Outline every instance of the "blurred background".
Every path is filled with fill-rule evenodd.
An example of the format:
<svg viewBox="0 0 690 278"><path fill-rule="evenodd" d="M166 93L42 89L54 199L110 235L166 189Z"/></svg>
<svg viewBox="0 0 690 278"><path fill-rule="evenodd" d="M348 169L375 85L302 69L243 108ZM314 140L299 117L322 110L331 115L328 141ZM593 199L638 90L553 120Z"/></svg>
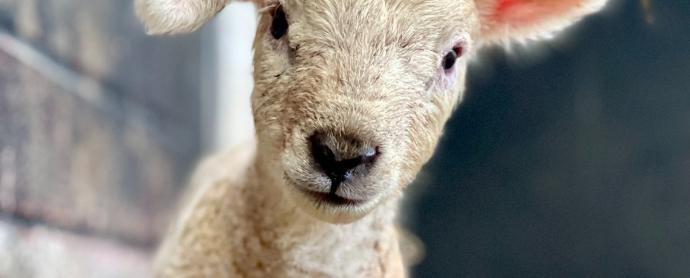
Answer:
<svg viewBox="0 0 690 278"><path fill-rule="evenodd" d="M426 258L412 270L415 277L690 277L690 37L690 1L619 0L602 13L589 18L557 40L538 45L536 52L514 48L510 54L489 48L471 68L466 98L448 125L440 147L407 196L403 223L426 243ZM255 26L254 9L250 4L233 4L201 32L177 37L147 37L133 15L130 1L80 0L0 0L0 277L148 277L150 255L167 224L187 176L200 156L232 145L253 135L249 110L251 42Z"/></svg>

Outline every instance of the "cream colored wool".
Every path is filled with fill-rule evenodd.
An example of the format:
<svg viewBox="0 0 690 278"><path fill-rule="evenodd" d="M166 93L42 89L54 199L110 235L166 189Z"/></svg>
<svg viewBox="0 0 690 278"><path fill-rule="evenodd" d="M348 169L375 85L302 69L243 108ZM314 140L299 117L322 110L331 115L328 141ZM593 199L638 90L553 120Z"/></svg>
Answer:
<svg viewBox="0 0 690 278"><path fill-rule="evenodd" d="M310 0L270 1L256 3L261 6L260 22L255 41L253 111L258 138L228 153L210 157L198 169L185 205L158 253L155 268L158 277L404 277L406 272L399 249L396 221L397 208L402 192L432 155L445 123L462 96L468 62L481 45L546 38L605 5L605 0ZM366 142L380 147L381 155L368 175L341 187L338 195L364 202L353 206L337 206L318 202L301 192L305 189L322 191L325 177L314 166L306 139L315 131L324 129L341 134L353 134ZM220 0L136 0L137 13L151 34L190 32L210 19L227 3ZM269 29L274 11L281 4L289 20L289 33L278 41L270 35ZM463 54L451 71L442 69L442 58L454 48L463 47Z"/></svg>

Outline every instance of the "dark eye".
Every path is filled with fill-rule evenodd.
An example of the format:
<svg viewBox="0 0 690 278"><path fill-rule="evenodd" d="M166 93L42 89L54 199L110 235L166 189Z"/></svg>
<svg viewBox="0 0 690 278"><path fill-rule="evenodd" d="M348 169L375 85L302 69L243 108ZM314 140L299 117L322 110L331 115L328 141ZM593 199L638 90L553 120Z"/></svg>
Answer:
<svg viewBox="0 0 690 278"><path fill-rule="evenodd" d="M463 48L459 46L454 48L450 51L444 56L442 64L445 71L446 70L447 71L452 69L456 63L458 58L463 55Z"/></svg>
<svg viewBox="0 0 690 278"><path fill-rule="evenodd" d="M273 17L272 23L270 29L271 34L275 39L279 39L283 37L287 33L289 26L285 13L281 5L275 11Z"/></svg>

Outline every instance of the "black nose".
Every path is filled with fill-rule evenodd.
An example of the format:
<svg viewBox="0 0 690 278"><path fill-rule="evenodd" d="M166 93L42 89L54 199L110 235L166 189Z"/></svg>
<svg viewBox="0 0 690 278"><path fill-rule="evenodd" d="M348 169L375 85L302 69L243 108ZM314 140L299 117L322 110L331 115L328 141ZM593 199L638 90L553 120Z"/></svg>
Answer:
<svg viewBox="0 0 690 278"><path fill-rule="evenodd" d="M314 160L324 173L329 177L332 182L331 191L335 192L341 183L356 176L364 176L375 162L380 153L378 147L369 145L351 136L339 136L327 133L318 132L310 136L311 152Z"/></svg>

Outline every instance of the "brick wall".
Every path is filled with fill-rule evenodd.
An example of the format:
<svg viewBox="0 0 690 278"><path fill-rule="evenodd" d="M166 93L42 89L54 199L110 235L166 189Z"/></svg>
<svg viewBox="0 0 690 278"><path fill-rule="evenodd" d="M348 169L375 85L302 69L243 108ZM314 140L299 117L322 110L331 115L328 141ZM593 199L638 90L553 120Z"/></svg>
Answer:
<svg viewBox="0 0 690 278"><path fill-rule="evenodd" d="M14 246L18 248L0 248L0 276L41 276L41 267L27 259L42 253L41 244L56 246L56 258L72 255L77 257L130 258L112 260L116 266L120 262L139 274L146 269L141 262L162 232L176 196L199 150L199 77L200 35L169 38L152 38L145 36L132 14L131 1L85 0L0 0L0 246ZM90 276L87 268L75 264L56 263L54 267L82 269L68 276ZM99 265L96 261L82 260L82 264ZM111 272L115 276L132 276L124 273Z"/></svg>

